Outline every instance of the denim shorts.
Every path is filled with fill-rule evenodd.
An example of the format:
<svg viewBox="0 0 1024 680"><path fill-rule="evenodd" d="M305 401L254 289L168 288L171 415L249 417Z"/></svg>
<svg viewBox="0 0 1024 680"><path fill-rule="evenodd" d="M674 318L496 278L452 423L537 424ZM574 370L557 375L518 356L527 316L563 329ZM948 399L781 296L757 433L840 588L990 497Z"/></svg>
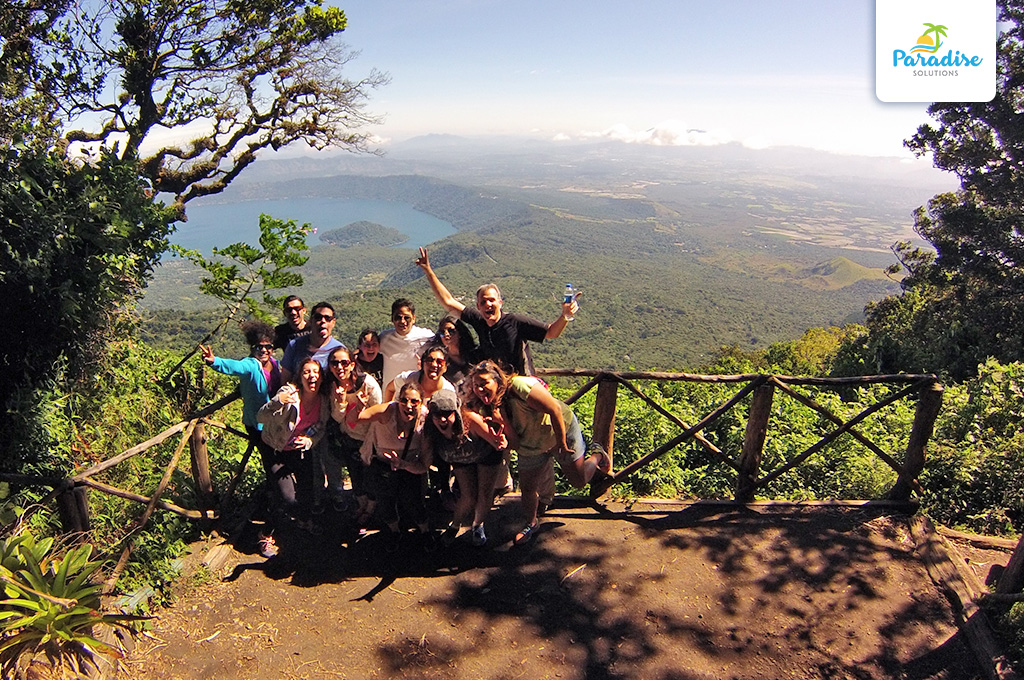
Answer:
<svg viewBox="0 0 1024 680"><path fill-rule="evenodd" d="M586 452L586 446L584 441L580 424L577 418L573 412L571 419L566 424L566 440L572 450L572 454L567 461L575 461L583 458ZM544 466L553 456L552 452L548 452L537 455L518 456L518 470L528 472L538 470Z"/></svg>

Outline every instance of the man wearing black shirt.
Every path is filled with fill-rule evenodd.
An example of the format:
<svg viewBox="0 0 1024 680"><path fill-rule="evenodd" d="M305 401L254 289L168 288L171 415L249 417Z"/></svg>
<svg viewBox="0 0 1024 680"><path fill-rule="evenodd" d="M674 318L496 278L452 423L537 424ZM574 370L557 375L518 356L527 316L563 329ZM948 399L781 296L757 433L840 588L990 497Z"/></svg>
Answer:
<svg viewBox="0 0 1024 680"><path fill-rule="evenodd" d="M424 272L439 302L451 313L462 319L476 331L480 343L478 360L489 359L503 362L520 375L529 375L534 371L529 356L527 342L541 342L559 337L571 317L575 315L578 305L576 301L562 305L562 313L553 323L547 324L527 316L503 311L503 299L497 286L492 283L481 286L476 292L476 308L470 308L457 301L440 281L430 265L426 249L421 248L416 263Z"/></svg>
<svg viewBox="0 0 1024 680"><path fill-rule="evenodd" d="M305 318L306 309L301 298L290 294L283 303L283 312L286 322L275 326L275 338L273 344L275 349L285 349L289 342L294 339L310 333L311 329Z"/></svg>
<svg viewBox="0 0 1024 680"><path fill-rule="evenodd" d="M440 303L452 314L460 318L475 330L479 339L478 355L473 361L489 359L504 363L521 375L531 375L534 371L527 343L558 338L578 309L578 302L563 303L561 315L550 325L524 315L502 312L503 301L500 290L494 283L485 284L476 291L476 308L469 308L457 301L440 281L431 267L426 249L421 247L416 263L424 272L432 289ZM555 496L554 465L550 465L545 477L540 483L539 502L541 508L549 507ZM512 489L512 481L506 465L504 471L497 474L496 492L502 494Z"/></svg>

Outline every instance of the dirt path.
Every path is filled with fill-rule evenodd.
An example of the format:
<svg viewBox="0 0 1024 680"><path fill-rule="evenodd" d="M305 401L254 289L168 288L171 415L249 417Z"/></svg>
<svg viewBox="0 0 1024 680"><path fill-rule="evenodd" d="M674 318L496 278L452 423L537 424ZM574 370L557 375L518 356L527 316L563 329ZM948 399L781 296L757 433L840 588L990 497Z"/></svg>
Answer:
<svg viewBox="0 0 1024 680"><path fill-rule="evenodd" d="M783 678L938 678L964 680L981 677L954 624L949 607L914 556L908 533L901 522L859 510L791 509L785 511L638 503L626 514L620 505L555 509L543 519L543 531L531 547L496 545L480 550L463 543L429 554L415 548L388 555L374 534L346 547L326 536L283 543L282 554L271 560L234 552L224 572L229 574L186 595L154 623L151 635L140 640L121 677L154 679L347 678L655 678L667 680ZM493 543L517 529L516 502L497 508L488 527Z"/></svg>

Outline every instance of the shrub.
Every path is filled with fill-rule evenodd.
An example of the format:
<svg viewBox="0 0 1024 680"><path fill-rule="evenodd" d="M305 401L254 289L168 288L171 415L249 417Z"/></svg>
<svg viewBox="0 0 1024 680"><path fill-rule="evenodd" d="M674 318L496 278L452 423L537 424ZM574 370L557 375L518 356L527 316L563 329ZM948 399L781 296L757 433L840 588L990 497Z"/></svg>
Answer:
<svg viewBox="0 0 1024 680"><path fill-rule="evenodd" d="M19 534L0 542L0 575L5 597L0 603L0 666L9 678L40 662L52 667L61 676L71 673L77 678L90 666L96 666L96 654L121 658L122 652L118 645L101 641L99 628L112 627L131 631L129 623L145 617L100 611L100 585L94 581L102 563L91 560L93 546L85 544L59 555L55 552L53 537L37 541L31 530L23 529Z"/></svg>

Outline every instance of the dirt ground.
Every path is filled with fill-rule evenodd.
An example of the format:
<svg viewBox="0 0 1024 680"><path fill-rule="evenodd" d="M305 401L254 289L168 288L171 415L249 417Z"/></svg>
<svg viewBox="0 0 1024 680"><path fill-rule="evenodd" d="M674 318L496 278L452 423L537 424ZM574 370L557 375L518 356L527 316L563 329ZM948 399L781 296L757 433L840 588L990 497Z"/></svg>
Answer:
<svg viewBox="0 0 1024 680"><path fill-rule="evenodd" d="M666 680L796 678L887 678L965 680L982 677L945 601L916 557L904 521L867 510L804 508L775 509L657 503L557 506L542 519L542 532L530 546L512 547L510 541L520 523L516 499L506 499L488 519L489 546L475 549L463 538L450 548L430 552L411 546L389 555L375 533L358 540L342 531L280 537L282 553L271 560L232 550L211 581L181 596L137 643L120 677L133 679L370 678L508 679L517 678L649 678ZM969 560L983 581L1002 552Z"/></svg>

